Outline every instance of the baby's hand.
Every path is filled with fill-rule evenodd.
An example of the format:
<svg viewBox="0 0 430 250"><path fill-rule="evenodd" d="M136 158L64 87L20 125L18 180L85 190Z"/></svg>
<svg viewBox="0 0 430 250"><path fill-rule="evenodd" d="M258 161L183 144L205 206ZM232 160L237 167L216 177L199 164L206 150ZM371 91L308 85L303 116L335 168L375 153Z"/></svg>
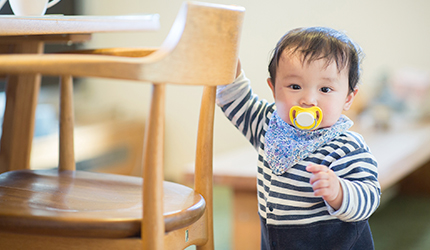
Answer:
<svg viewBox="0 0 430 250"><path fill-rule="evenodd" d="M332 206L333 209L338 210L342 204L343 196L343 192L338 178L334 172L326 166L314 164L309 164L306 168L306 170L312 173L310 179L310 183L314 191L314 196L320 196L328 203Z"/></svg>
<svg viewBox="0 0 430 250"><path fill-rule="evenodd" d="M241 63L239 58L238 60L236 72L236 78L240 76L239 75L241 74Z"/></svg>

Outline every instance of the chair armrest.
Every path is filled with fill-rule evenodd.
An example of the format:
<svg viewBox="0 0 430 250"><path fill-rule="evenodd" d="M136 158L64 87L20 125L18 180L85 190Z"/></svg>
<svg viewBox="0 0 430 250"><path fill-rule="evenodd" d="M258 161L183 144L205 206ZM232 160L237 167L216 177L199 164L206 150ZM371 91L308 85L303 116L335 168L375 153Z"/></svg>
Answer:
<svg viewBox="0 0 430 250"><path fill-rule="evenodd" d="M102 49L97 49L77 50L71 51L61 52L61 54L84 54L103 55L117 56L128 57L142 57L147 56L157 50L156 48L106 48Z"/></svg>

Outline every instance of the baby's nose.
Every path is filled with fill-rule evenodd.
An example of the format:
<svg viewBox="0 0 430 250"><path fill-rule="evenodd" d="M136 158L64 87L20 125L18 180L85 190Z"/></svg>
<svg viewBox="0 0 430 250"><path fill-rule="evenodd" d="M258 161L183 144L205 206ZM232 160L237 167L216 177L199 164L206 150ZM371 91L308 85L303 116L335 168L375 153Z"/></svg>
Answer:
<svg viewBox="0 0 430 250"><path fill-rule="evenodd" d="M317 101L314 95L310 94L306 94L308 95L303 95L301 99L300 100L300 105L303 107L308 107L317 106Z"/></svg>

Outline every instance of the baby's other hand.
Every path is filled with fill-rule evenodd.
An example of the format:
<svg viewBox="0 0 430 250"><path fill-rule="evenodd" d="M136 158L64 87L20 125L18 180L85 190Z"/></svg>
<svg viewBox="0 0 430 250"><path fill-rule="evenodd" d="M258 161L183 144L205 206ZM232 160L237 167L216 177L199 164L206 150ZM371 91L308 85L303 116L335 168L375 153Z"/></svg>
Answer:
<svg viewBox="0 0 430 250"><path fill-rule="evenodd" d="M238 78L241 73L241 63L239 58L238 60L236 74L236 78Z"/></svg>
<svg viewBox="0 0 430 250"><path fill-rule="evenodd" d="M328 203L332 206L333 209L338 210L342 204L343 197L343 193L341 185L339 180L336 174L332 170L327 167L323 165L309 164L306 168L307 171L312 173L310 179L310 183L314 191L314 196L320 196Z"/></svg>

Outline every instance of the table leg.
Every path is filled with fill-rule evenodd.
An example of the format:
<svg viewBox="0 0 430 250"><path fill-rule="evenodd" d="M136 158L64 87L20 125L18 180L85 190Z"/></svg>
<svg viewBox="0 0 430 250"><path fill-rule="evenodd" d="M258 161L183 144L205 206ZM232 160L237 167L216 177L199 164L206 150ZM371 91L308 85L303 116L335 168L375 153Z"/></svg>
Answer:
<svg viewBox="0 0 430 250"><path fill-rule="evenodd" d="M427 180L430 175L430 161L428 161L414 171L401 180L397 186L399 193L405 195L411 195L426 197L430 197L430 182Z"/></svg>
<svg viewBox="0 0 430 250"><path fill-rule="evenodd" d="M35 74L33 75L14 75L9 76L6 88L6 106L3 123L0 153L0 173L11 170L26 169L30 169L30 162L31 146L34 133L35 118L35 114L41 79L41 74ZM14 46L14 53L43 53L44 45L43 41L30 41L28 42L22 42Z"/></svg>
<svg viewBox="0 0 430 250"><path fill-rule="evenodd" d="M234 190L234 199L233 203L234 209L234 219L233 250L260 250L260 222L258 214L258 204L256 192L255 190Z"/></svg>

